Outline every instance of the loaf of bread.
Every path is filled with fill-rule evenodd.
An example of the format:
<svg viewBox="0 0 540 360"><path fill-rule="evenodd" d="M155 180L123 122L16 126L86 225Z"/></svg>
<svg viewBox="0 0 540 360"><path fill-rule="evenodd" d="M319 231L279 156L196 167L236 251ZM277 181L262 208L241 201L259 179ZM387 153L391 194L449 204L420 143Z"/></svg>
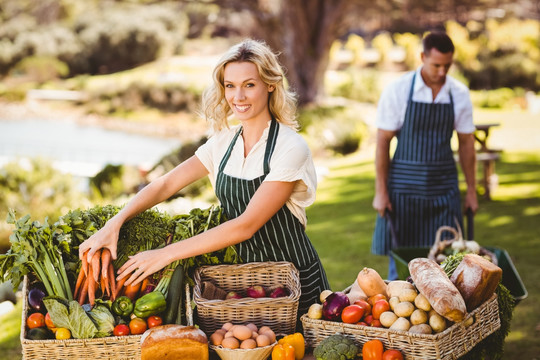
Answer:
<svg viewBox="0 0 540 360"><path fill-rule="evenodd" d="M208 339L204 332L196 327L171 324L154 327L147 330L141 337L141 360L170 360L174 359L193 360L209 360Z"/></svg>
<svg viewBox="0 0 540 360"><path fill-rule="evenodd" d="M502 277L502 269L483 257L475 254L466 254L460 264L457 266L450 279L459 291L465 301L467 309L470 312L486 301L492 296Z"/></svg>
<svg viewBox="0 0 540 360"><path fill-rule="evenodd" d="M456 322L463 320L467 312L465 301L459 291L446 274L439 264L433 260L426 258L416 258L409 262L408 267L415 286L421 294L425 296L435 311L442 316L449 320Z"/></svg>

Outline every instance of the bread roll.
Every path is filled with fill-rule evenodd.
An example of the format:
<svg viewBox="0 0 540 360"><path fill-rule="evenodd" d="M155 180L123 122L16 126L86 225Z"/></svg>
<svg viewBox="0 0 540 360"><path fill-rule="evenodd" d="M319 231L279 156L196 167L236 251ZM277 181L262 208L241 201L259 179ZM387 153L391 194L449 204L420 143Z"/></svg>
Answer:
<svg viewBox="0 0 540 360"><path fill-rule="evenodd" d="M410 261L408 265L411 276L418 291L427 298L433 309L439 314L449 320L456 322L463 320L467 311L465 302L460 292L448 277L442 268L433 260L426 258L417 258Z"/></svg>
<svg viewBox="0 0 540 360"><path fill-rule="evenodd" d="M457 266L450 279L454 284L461 294L465 301L466 305L468 311L472 311L491 297L499 283L502 277L502 269L483 257L475 254L466 254L460 264Z"/></svg>
<svg viewBox="0 0 540 360"><path fill-rule="evenodd" d="M171 324L154 327L148 330L141 336L141 360L170 360L174 359L193 360L209 360L208 340L204 332L196 327Z"/></svg>

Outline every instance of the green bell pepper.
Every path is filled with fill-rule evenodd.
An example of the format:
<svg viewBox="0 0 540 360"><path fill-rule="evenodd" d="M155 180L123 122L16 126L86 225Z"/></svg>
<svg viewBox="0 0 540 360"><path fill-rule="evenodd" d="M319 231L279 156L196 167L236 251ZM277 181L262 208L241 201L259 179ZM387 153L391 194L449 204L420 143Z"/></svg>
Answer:
<svg viewBox="0 0 540 360"><path fill-rule="evenodd" d="M134 307L133 303L129 297L125 296L120 296L119 298L115 299L111 307L112 312L116 315L123 317L128 317L132 312L134 308Z"/></svg>
<svg viewBox="0 0 540 360"><path fill-rule="evenodd" d="M156 315L166 310L166 299L164 295L159 291L154 291L144 295L136 300L133 313L140 318L146 318L153 315Z"/></svg>

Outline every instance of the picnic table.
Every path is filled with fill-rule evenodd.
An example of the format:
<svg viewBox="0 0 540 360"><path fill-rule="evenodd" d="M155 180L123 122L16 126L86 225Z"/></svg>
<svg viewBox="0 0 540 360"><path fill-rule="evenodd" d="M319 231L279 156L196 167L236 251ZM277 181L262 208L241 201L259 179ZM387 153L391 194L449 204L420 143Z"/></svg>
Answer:
<svg viewBox="0 0 540 360"><path fill-rule="evenodd" d="M476 141L478 142L480 146L476 153L477 162L482 164L482 169L483 175L480 181L481 184L484 189L484 197L489 200L491 199L491 193L494 191L498 184L498 178L495 172L495 163L500 157L501 150L490 148L488 144L488 140L491 128L499 126L499 123L487 123L485 124L476 124L475 126L476 130L474 136Z"/></svg>

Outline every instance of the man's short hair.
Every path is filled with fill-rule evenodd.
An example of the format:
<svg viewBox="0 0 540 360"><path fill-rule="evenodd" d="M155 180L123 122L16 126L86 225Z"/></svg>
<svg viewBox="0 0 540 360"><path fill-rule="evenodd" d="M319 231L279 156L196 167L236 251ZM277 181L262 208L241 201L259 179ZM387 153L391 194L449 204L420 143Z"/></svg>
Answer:
<svg viewBox="0 0 540 360"><path fill-rule="evenodd" d="M444 32L431 32L426 36L424 37L423 42L423 53L428 54L434 48L442 53L449 53L449 52L453 53L455 50L454 44L448 35Z"/></svg>

